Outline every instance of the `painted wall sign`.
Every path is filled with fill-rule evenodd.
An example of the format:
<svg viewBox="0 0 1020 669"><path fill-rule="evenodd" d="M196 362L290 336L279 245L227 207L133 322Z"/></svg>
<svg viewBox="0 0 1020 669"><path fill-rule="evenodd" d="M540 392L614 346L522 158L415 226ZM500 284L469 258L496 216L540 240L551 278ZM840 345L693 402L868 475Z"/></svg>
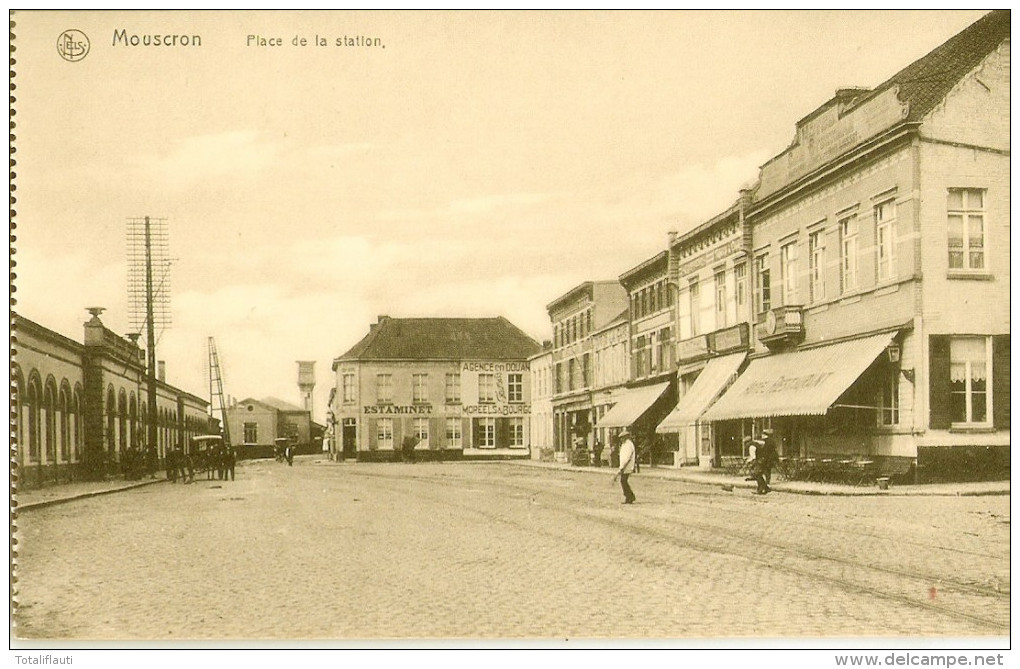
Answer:
<svg viewBox="0 0 1020 669"><path fill-rule="evenodd" d="M502 415L506 416L515 415L526 415L531 413L531 406L526 404L496 405L497 404L487 405L467 405L462 408L465 415Z"/></svg>
<svg viewBox="0 0 1020 669"><path fill-rule="evenodd" d="M530 370L530 363L526 361L521 362L508 362L504 363L488 362L464 362L462 365L462 371L469 372L521 372Z"/></svg>
<svg viewBox="0 0 1020 669"><path fill-rule="evenodd" d="M431 405L423 404L421 405L365 405L363 408L363 413L368 414L396 414L419 415L427 415L433 413L433 408Z"/></svg>

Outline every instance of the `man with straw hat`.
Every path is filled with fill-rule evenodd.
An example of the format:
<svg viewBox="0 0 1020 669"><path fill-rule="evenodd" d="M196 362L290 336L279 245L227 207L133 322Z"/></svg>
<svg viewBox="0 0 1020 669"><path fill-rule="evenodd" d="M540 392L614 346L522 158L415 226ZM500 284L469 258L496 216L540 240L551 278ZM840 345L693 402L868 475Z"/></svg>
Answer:
<svg viewBox="0 0 1020 669"><path fill-rule="evenodd" d="M635 446L631 438L629 430L625 428L621 432L619 436L622 442L620 449L620 466L614 478L614 483L619 477L624 495L624 499L623 504L632 504L636 498L630 486L628 481L630 474L634 472L636 456Z"/></svg>

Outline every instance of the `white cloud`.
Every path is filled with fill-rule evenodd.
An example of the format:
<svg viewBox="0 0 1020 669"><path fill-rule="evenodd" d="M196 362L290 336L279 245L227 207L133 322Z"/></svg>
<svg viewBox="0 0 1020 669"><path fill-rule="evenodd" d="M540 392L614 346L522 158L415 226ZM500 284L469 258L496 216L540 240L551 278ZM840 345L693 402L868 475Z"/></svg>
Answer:
<svg viewBox="0 0 1020 669"><path fill-rule="evenodd" d="M269 141L254 131L229 131L220 133L186 137L176 142L170 150L160 155L138 157L136 165L144 176L157 182L177 188L183 188L212 179L252 176L276 163L284 149L281 141Z"/></svg>

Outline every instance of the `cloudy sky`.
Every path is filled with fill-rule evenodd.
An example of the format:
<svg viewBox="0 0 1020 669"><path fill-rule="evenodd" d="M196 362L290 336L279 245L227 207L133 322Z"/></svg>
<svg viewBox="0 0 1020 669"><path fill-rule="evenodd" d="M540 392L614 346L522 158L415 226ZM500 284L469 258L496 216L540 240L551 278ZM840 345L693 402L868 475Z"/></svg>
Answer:
<svg viewBox="0 0 1020 669"><path fill-rule="evenodd" d="M791 142L794 124L844 86L875 86L980 17L983 12L866 12L486 13L32 12L15 14L17 311L80 342L86 306L105 305L104 323L116 332L128 333L125 226L129 217L152 215L170 220L173 326L159 335L158 358L167 360L169 381L200 395L207 395L207 336L216 337L228 394L238 397L271 395L297 402L296 359L317 360L316 415L322 417L331 379L330 362L360 339L377 316L505 316L539 341L551 335L545 304L584 280L613 278L664 248L667 230L691 228L731 204L741 186L754 182L760 165ZM114 31L128 34L199 34L199 48L114 46ZM57 35L72 27L90 37L90 53L80 62L63 61L56 49ZM384 47L336 47L335 38L342 35L378 37ZM248 46L248 35L282 39L282 47ZM306 37L309 46L292 46L294 36Z"/></svg>

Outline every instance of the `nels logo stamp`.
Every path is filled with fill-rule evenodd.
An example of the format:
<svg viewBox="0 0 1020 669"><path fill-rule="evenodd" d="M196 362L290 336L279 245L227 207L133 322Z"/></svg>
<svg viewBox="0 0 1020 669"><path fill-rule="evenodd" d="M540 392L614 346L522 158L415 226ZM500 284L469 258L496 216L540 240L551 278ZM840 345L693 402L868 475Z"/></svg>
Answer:
<svg viewBox="0 0 1020 669"><path fill-rule="evenodd" d="M82 61L89 52L90 48L90 43L88 38L82 31L74 29L69 29L60 34L57 41L57 50L60 56L66 60L72 62Z"/></svg>

